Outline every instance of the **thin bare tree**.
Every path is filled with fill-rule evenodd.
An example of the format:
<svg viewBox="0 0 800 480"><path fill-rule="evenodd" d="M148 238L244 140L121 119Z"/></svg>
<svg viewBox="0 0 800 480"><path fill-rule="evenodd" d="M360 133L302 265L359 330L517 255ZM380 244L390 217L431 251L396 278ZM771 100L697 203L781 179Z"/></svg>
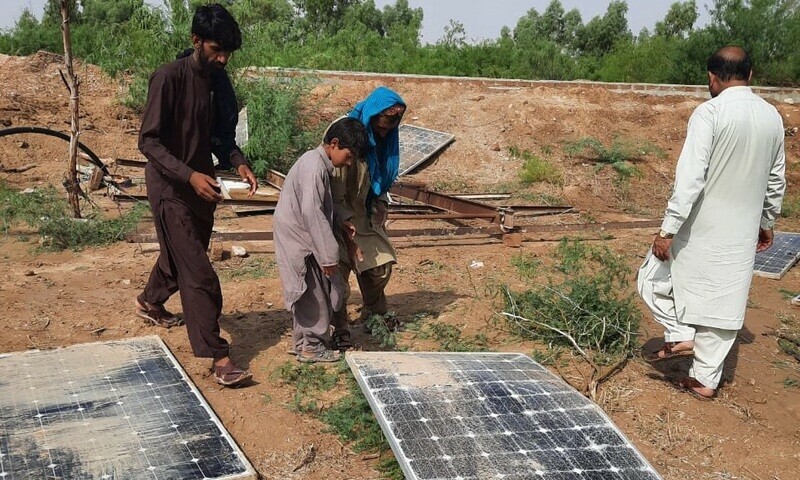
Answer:
<svg viewBox="0 0 800 480"><path fill-rule="evenodd" d="M79 88L80 82L73 69L71 40L69 23L70 11L68 0L60 0L60 8L62 20L61 28L64 47L64 58L67 75L60 71L61 76L69 91L70 95L71 125L68 169L65 173L63 182L69 194L69 201L76 219L81 217L80 204L80 197L83 193L77 179L77 154L80 131L79 126Z"/></svg>

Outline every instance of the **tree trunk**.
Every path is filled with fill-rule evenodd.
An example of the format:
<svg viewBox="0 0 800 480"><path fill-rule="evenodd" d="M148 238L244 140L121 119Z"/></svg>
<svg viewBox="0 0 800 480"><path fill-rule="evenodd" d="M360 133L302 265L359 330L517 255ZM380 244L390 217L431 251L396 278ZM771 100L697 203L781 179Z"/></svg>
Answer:
<svg viewBox="0 0 800 480"><path fill-rule="evenodd" d="M79 201L82 193L77 178L77 157L79 130L79 81L73 70L72 53L69 23L70 9L67 0L60 0L60 6L62 21L62 35L64 47L64 56L67 75L65 82L70 94L71 124L71 136L69 148L69 165L64 177L64 183L69 195L69 202L73 210L75 218L80 218L81 214Z"/></svg>

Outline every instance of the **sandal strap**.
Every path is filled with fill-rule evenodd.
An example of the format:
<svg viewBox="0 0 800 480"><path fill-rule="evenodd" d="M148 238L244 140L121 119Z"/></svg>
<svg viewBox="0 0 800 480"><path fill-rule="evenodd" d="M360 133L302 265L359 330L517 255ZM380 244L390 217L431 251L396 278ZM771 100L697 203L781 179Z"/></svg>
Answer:
<svg viewBox="0 0 800 480"><path fill-rule="evenodd" d="M245 377L249 377L250 374L246 371L242 369L232 362L231 362L223 366L214 365L214 375L216 379L224 384L235 382Z"/></svg>

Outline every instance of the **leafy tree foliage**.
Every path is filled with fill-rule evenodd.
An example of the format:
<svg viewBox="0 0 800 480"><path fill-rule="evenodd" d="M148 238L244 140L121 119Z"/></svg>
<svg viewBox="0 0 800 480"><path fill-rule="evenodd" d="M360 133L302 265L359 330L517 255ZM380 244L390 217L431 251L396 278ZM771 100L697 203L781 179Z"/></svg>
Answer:
<svg viewBox="0 0 800 480"><path fill-rule="evenodd" d="M655 34L662 37L676 37L685 38L690 34L698 17L697 5L695 0L691 0L684 3L677 2L672 4L667 14L663 20L656 23L655 28Z"/></svg>
<svg viewBox="0 0 800 480"><path fill-rule="evenodd" d="M410 7L408 0L397 0L379 10L373 0L223 0L241 24L245 45L233 57L232 68L250 65L408 73L540 79L593 79L609 81L705 84L705 63L709 54L725 44L738 44L748 49L754 58L756 82L768 85L800 85L800 0L712 0L710 24L697 29L698 0L686 0L675 2L651 32L644 30L634 37L627 24L628 4L623 0L612 0L604 14L584 21L577 9L566 11L560 0L552 0L544 10L531 9L512 26L503 28L498 38L474 43L460 22L450 21L439 43L421 44L422 9ZM129 104L139 106L143 103L147 77L159 64L170 60L189 43L189 27L194 7L210 0L167 0L163 7L155 8L139 0L70 0L74 54L113 73L132 73ZM42 21L26 10L12 29L0 33L0 52L22 56L42 49L61 53L59 0L47 0Z"/></svg>

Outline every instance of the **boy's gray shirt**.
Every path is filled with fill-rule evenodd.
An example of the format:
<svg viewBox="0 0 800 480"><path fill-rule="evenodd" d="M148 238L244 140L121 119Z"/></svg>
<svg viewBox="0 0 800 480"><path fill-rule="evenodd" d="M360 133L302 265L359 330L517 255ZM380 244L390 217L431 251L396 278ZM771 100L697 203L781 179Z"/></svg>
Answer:
<svg viewBox="0 0 800 480"><path fill-rule="evenodd" d="M276 259L282 283L286 308L290 310L306 289L305 275L308 255L313 255L320 266L336 266L339 261L339 247L334 234L334 212L330 186L330 177L334 168L323 147L319 146L301 156L287 174L273 218L273 237ZM341 279L331 278L334 291L330 292L335 304L340 296L337 291L342 285Z"/></svg>

